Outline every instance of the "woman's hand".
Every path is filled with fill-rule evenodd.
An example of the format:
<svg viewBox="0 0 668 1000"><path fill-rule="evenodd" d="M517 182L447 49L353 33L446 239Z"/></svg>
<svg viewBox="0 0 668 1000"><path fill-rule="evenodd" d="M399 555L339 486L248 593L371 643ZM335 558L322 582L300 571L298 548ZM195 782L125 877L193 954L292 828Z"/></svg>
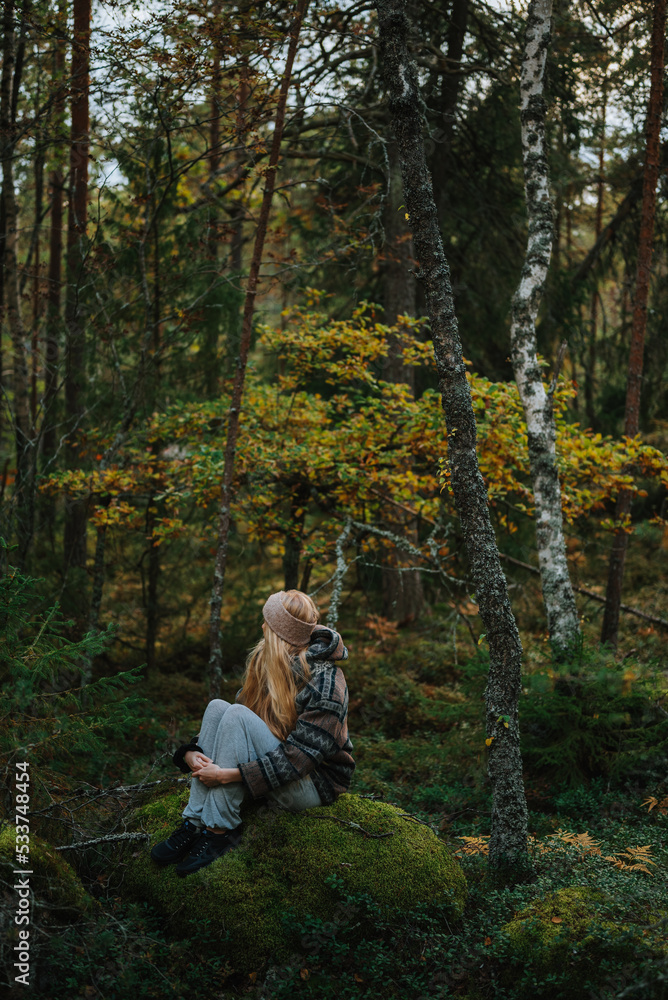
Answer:
<svg viewBox="0 0 668 1000"><path fill-rule="evenodd" d="M218 784L225 784L241 781L241 775L238 768L222 768L212 762L210 762L193 771L193 777L199 778L207 787L212 787Z"/></svg>
<svg viewBox="0 0 668 1000"><path fill-rule="evenodd" d="M212 763L211 759L199 751L189 750L184 755L184 759L186 764L192 771Z"/></svg>

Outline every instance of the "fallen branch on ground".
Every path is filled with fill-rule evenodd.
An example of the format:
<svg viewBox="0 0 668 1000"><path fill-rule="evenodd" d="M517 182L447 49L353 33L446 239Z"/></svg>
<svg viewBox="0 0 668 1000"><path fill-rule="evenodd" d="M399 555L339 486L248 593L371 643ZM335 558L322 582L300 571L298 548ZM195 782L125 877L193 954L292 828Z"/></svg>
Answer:
<svg viewBox="0 0 668 1000"><path fill-rule="evenodd" d="M346 821L333 816L327 816L319 814L311 814L311 818L334 821L342 825L358 831L366 837L373 839L380 839L393 836L393 832L378 834L371 833L365 830L361 825L354 822Z"/></svg>
<svg viewBox="0 0 668 1000"><path fill-rule="evenodd" d="M137 833L128 833L109 835L69 845L58 846L54 849L57 851L74 850L97 845L102 843L111 842L137 840L150 840L148 833Z"/></svg>

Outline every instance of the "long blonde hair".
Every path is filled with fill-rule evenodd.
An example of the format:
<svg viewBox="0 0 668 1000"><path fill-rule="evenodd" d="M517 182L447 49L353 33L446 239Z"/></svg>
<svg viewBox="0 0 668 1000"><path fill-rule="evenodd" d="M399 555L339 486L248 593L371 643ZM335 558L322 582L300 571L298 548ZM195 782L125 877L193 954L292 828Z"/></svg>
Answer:
<svg viewBox="0 0 668 1000"><path fill-rule="evenodd" d="M294 728L297 720L295 700L297 693L310 678L310 668L306 658L306 646L294 646L282 639L265 623L263 637L249 653L242 687L238 700L249 708L263 720L278 739L284 740ZM288 590L282 598L283 605L292 616L308 623L316 624L320 617L314 602L305 594L297 590ZM297 675L292 665L294 659L299 659L301 678Z"/></svg>

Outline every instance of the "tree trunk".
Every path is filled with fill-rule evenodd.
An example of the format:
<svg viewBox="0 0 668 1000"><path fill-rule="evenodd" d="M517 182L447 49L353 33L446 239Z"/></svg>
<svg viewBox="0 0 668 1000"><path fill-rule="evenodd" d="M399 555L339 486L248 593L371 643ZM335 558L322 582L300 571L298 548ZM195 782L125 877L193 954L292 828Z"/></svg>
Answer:
<svg viewBox="0 0 668 1000"><path fill-rule="evenodd" d="M231 520L231 505L235 458L245 374L251 337L256 293L276 175L284 126L287 97L302 24L309 0L299 0L290 31L290 41L278 99L272 144L263 193L245 297L240 348L233 385L231 404L229 409L218 525L218 541L210 606L210 641L209 682L210 698L218 697L222 676L222 653L220 620Z"/></svg>
<svg viewBox="0 0 668 1000"><path fill-rule="evenodd" d="M435 192L440 225L443 227L449 211L449 192L448 177L452 168L451 153L452 141L462 75L460 70L468 15L469 0L453 0L449 24L446 36L446 69L441 78L441 86L440 105L442 117L442 124L435 134L437 142L433 156L433 171Z"/></svg>
<svg viewBox="0 0 668 1000"><path fill-rule="evenodd" d="M212 9L213 25L213 60L211 81L210 110L209 196L207 250L207 256L210 263L210 279L214 287L207 297L205 314L202 358L203 362L204 387L207 398L212 399L217 395L219 376L218 345L222 311L220 300L220 290L215 282L219 269L218 261L219 245L219 209L216 187L221 158L220 141L221 91L221 75L220 0L214 0Z"/></svg>
<svg viewBox="0 0 668 1000"><path fill-rule="evenodd" d="M443 248L431 180L427 168L422 136L423 126L415 63L408 53L409 22L405 12L407 0L377 0L381 61L402 168L404 194L419 267L419 278L424 284L447 430L451 485L460 519L490 654L490 671L485 695L487 732L490 740L489 771L493 794L490 864L498 869L508 864L519 869L527 865L527 810L523 784L519 737L518 702L521 689L521 642L510 604L489 514L487 493L478 465L476 450L476 426L455 312L449 270Z"/></svg>
<svg viewBox="0 0 668 1000"><path fill-rule="evenodd" d="M33 529L34 507L33 485L34 479L34 444L31 431L29 382L25 343L26 333L21 315L17 256L19 223L13 171L13 161L16 154L16 119L18 95L22 70L23 37L17 48L14 29L15 11L13 0L6 0L3 9L3 63L0 87L0 140L2 144L2 170L5 217L4 288L8 324L13 346L13 417L16 454L16 472L14 502L14 512L17 542L16 563L20 570L24 567ZM22 18L24 25L30 8L26 4L23 9Z"/></svg>
<svg viewBox="0 0 668 1000"><path fill-rule="evenodd" d="M160 512L159 504L152 496L148 501L146 523L146 533L148 545L148 584L146 600L146 670L148 677L154 674L156 662L156 644L158 633L158 597L160 573L160 547L155 536L155 529L157 518Z"/></svg>
<svg viewBox="0 0 668 1000"><path fill-rule="evenodd" d="M66 456L68 468L75 469L79 466L78 436L84 415L85 363L85 335L81 305L81 295L85 271L88 192L89 106L90 13L92 0L73 0L74 27L72 49L72 82L70 165L67 246L67 292L65 310L66 342L65 351L65 402L67 431ZM87 511L85 501L73 500L67 504L64 539L64 554L65 572L74 567L85 568ZM75 585L78 590L79 604L84 577L78 573Z"/></svg>
<svg viewBox="0 0 668 1000"><path fill-rule="evenodd" d="M301 554L306 508L309 496L309 488L301 485L290 498L290 521L285 535L283 563L284 577L284 590L298 589L299 580L299 567Z"/></svg>
<svg viewBox="0 0 668 1000"><path fill-rule="evenodd" d="M30 402L31 418L31 438L36 439L36 422L38 399L37 387L39 368L39 332L42 308L41 293L40 252L40 232L42 220L43 190L44 158L43 151L37 154L34 167L35 175L35 209L34 267L33 274L33 308L31 342L31 398Z"/></svg>
<svg viewBox="0 0 668 1000"><path fill-rule="evenodd" d="M414 264L412 240L403 209L403 194L401 178L401 166L396 142L388 142L386 147L389 161L388 186L383 215L385 242L383 250L383 287L384 321L387 326L395 326L400 315L416 316L416 293L415 278L412 272ZM414 367L403 365L400 350L402 343L399 338L391 338L388 353L383 365L383 378L394 383L407 383L414 394Z"/></svg>
<svg viewBox="0 0 668 1000"><path fill-rule="evenodd" d="M239 64L238 101L236 115L236 174L240 187L248 174L248 160L244 145L247 128L248 103L250 95L248 57L242 53ZM243 265L244 223L247 211L246 201L241 195L235 201L229 211L231 234L228 266L232 279L232 287L238 290L240 304L243 297L241 277ZM240 331L238 319L240 315L236 306L228 314L225 350L225 377L232 371L232 362L238 356Z"/></svg>
<svg viewBox="0 0 668 1000"><path fill-rule="evenodd" d="M60 146L56 145L53 155L54 161L50 175L51 203L45 344L44 386L42 446L44 468L49 471L56 454L57 440L56 431L57 419L56 412L59 372L61 324L61 299L63 232L63 175ZM54 106L55 140L58 144L64 129L65 104L63 86L65 67L65 41L61 35L66 29L66 10L62 2L58 11L58 36L54 53L54 81L57 91ZM53 522L53 501L48 500L48 511L45 503L45 518L51 526Z"/></svg>
<svg viewBox="0 0 668 1000"><path fill-rule="evenodd" d="M548 270L554 237L553 214L549 191L548 165L545 144L545 106L543 86L553 0L532 0L529 7L520 85L522 145L529 235L522 275L512 303L511 322L511 352L515 376L526 419L531 476L536 512L536 534L542 590L553 652L561 658L576 647L580 637L578 615L569 575L564 537L560 485L556 459L556 435L553 411L553 390L546 391L537 356L536 321Z"/></svg>
<svg viewBox="0 0 668 1000"><path fill-rule="evenodd" d="M387 147L389 165L388 186L384 209L385 246L383 252L383 285L384 321L389 326L395 326L400 315L416 316L416 286L412 269L414 265L412 238L405 219L399 155L396 142L388 142ZM397 549L389 549L383 561L387 563L382 570L383 613L387 618L403 623L414 620L419 616L424 602L421 577L419 571L401 572ZM402 338L390 337L388 354L383 365L383 377L387 382L407 384L413 395L415 390L414 367L403 365L401 356ZM394 533L408 535L413 543L418 543L413 518L400 515L393 518L389 526Z"/></svg>
<svg viewBox="0 0 668 1000"><path fill-rule="evenodd" d="M0 394L2 394L5 380L4 363L4 354L2 342L2 326L4 322L5 308L5 294L4 290L5 282L5 265L6 233L6 215L5 208L4 191L0 191ZM4 406L0 406L0 433L2 435L4 411ZM4 28L4 15L3 17L3 30ZM4 40L3 42L3 53L4 51Z"/></svg>
<svg viewBox="0 0 668 1000"><path fill-rule="evenodd" d="M624 432L627 437L636 437L640 428L640 405L644 346L656 207L656 192L660 163L659 141L662 115L666 17L666 0L655 0L653 18L651 64L651 84L646 129L646 145L641 216L626 399ZM624 489L619 495L616 507L616 520L623 522L614 537L610 559L601 641L613 647L617 646L622 585L628 538L625 522L630 518L632 492Z"/></svg>
<svg viewBox="0 0 668 1000"><path fill-rule="evenodd" d="M594 405L596 386L597 339L599 292L597 283L592 294L590 317L590 335L588 349L588 357L585 372L585 405L588 423L592 428L596 429L597 419ZM597 179L597 199L595 221L595 232L597 242L601 235L603 215L605 180L605 137L607 94L604 82L601 122L601 132L599 148L599 167Z"/></svg>
<svg viewBox="0 0 668 1000"><path fill-rule="evenodd" d="M148 591L146 603L146 667L148 676L155 672L156 658L156 646L159 624L159 584L161 573L160 547L154 534L157 517L163 509L163 505L151 497L147 506L148 576ZM155 409L160 385L161 368L160 363L162 345L160 312L161 292L159 244L159 223L158 216L153 209L153 237L154 273L152 355L153 365L151 384L152 409ZM159 457L163 447L163 441L155 440L152 446L154 454ZM159 171L156 163L156 177Z"/></svg>

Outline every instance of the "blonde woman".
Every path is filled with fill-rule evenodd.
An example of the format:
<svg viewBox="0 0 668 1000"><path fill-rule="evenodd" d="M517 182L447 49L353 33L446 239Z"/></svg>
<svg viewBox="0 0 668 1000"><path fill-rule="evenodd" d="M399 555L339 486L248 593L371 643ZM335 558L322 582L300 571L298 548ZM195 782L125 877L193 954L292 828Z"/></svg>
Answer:
<svg viewBox="0 0 668 1000"><path fill-rule="evenodd" d="M204 714L200 733L175 753L174 762L184 773L193 772L190 796L181 825L168 839L152 848L151 856L160 866L176 862L176 873L184 877L204 867L240 844L242 833L240 806L245 796L274 799L281 807L296 811L331 803L349 787L355 765L347 725L348 693L345 678L336 661L347 659L347 650L337 632L319 624L319 615L313 600L298 590L272 594L263 607L263 636L248 657L244 681L234 705L219 699L210 702Z"/></svg>

